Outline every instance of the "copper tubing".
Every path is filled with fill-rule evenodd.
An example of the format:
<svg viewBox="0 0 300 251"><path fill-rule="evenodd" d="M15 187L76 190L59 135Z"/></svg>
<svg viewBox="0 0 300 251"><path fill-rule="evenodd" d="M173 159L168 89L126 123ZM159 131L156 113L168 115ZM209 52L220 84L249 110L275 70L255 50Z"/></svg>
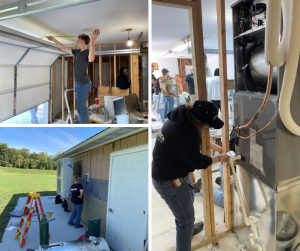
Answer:
<svg viewBox="0 0 300 251"><path fill-rule="evenodd" d="M253 136L254 136L259 133L261 132L269 126L274 120L278 114L279 112L279 110L277 110L277 111L268 124L263 128L251 135L247 137L243 137L239 135L238 136L239 138L244 139L248 139Z"/></svg>
<svg viewBox="0 0 300 251"><path fill-rule="evenodd" d="M269 67L268 82L265 96L264 100L261 106L254 116L246 125L237 127L236 130L239 130L247 128L254 122L263 111L266 105L269 98L270 93L272 85L273 66L270 62Z"/></svg>

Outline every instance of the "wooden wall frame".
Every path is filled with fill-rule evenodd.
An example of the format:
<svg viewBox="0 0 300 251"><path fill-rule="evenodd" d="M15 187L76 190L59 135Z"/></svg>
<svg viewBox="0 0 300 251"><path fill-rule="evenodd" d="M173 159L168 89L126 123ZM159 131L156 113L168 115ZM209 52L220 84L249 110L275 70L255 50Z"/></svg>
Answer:
<svg viewBox="0 0 300 251"><path fill-rule="evenodd" d="M193 69L194 73L195 91L196 99L203 100L207 99L204 53L202 16L202 11L201 0L194 0L190 1L182 0L152 0L152 4L156 5L187 9L189 13L190 34L192 54ZM227 76L226 53L225 7L224 0L217 0L218 33L220 67L221 93L221 107L228 107L228 105L224 105L228 102L227 93ZM208 241L216 238L215 227L214 207L212 181L212 169L210 165L206 170L201 171L203 194L204 225L206 234ZM229 172L229 168L225 164L224 181L224 199L225 203L224 207L225 215L225 224L229 231L232 229L232 209L231 190ZM225 124L222 131L222 137L225 142L223 145L223 151L227 151L229 148L228 121L228 109L225 113L226 109L222 109L222 118ZM202 153L205 155L210 156L210 137L208 128L202 132ZM194 250L202 244L193 246L192 250Z"/></svg>

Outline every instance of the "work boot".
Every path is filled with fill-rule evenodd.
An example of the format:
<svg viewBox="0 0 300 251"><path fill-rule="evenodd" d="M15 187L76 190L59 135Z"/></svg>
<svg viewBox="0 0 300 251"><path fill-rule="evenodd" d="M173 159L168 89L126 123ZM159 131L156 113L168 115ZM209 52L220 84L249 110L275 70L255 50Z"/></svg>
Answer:
<svg viewBox="0 0 300 251"><path fill-rule="evenodd" d="M203 230L204 224L203 222L199 222L195 224L194 225L194 229L193 236L199 233Z"/></svg>
<svg viewBox="0 0 300 251"><path fill-rule="evenodd" d="M202 187L202 184L201 179L200 177L196 183L193 183L194 191L196 193L200 192L200 191Z"/></svg>
<svg viewBox="0 0 300 251"><path fill-rule="evenodd" d="M221 177L217 177L219 178L216 178L215 183L219 185L220 187L221 185L221 181L222 183Z"/></svg>

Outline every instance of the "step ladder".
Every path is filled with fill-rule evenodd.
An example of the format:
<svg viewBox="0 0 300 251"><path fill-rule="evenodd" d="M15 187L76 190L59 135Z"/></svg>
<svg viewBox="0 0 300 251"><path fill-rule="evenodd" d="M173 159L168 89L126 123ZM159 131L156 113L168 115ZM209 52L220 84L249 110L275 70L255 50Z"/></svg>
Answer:
<svg viewBox="0 0 300 251"><path fill-rule="evenodd" d="M39 193L29 192L28 197L19 225L15 238L16 239L20 238L20 248L24 248L25 244L29 230L30 225L32 216L33 216L34 209L36 209L37 216L38 218L38 222L40 222L40 215L44 214L44 212L40 198L40 194ZM26 223L24 231L21 230L22 227L24 222ZM25 217L27 214L29 208L29 211L27 219ZM39 212L38 203L40 208L41 214ZM50 239L50 235L49 233L49 237Z"/></svg>

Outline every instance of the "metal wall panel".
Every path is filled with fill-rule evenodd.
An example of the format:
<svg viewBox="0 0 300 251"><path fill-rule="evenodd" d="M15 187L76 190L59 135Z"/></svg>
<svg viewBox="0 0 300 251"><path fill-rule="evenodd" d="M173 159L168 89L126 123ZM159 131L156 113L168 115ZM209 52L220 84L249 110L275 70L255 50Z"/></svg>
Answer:
<svg viewBox="0 0 300 251"><path fill-rule="evenodd" d="M0 65L16 65L17 63L21 58L24 54L26 52L27 48L17 46L1 43L0 44Z"/></svg>
<svg viewBox="0 0 300 251"><path fill-rule="evenodd" d="M13 116L13 92L9 92L11 93L1 94L0 97L0 121L2 121L9 118Z"/></svg>
<svg viewBox="0 0 300 251"><path fill-rule="evenodd" d="M13 66L9 67L1 67L0 65L0 92L11 90L15 89L14 88L14 68Z"/></svg>
<svg viewBox="0 0 300 251"><path fill-rule="evenodd" d="M16 112L19 113L28 110L49 100L49 85L43 85L45 86L41 86L33 88L17 91L17 107Z"/></svg>
<svg viewBox="0 0 300 251"><path fill-rule="evenodd" d="M59 56L60 55L56 54L31 49L33 50L30 50L20 63L19 65L29 65L44 66L48 66L50 67Z"/></svg>
<svg viewBox="0 0 300 251"><path fill-rule="evenodd" d="M48 67L32 67L18 66L17 71L17 89L23 88L35 85L44 84L49 83L50 79L50 68Z"/></svg>

